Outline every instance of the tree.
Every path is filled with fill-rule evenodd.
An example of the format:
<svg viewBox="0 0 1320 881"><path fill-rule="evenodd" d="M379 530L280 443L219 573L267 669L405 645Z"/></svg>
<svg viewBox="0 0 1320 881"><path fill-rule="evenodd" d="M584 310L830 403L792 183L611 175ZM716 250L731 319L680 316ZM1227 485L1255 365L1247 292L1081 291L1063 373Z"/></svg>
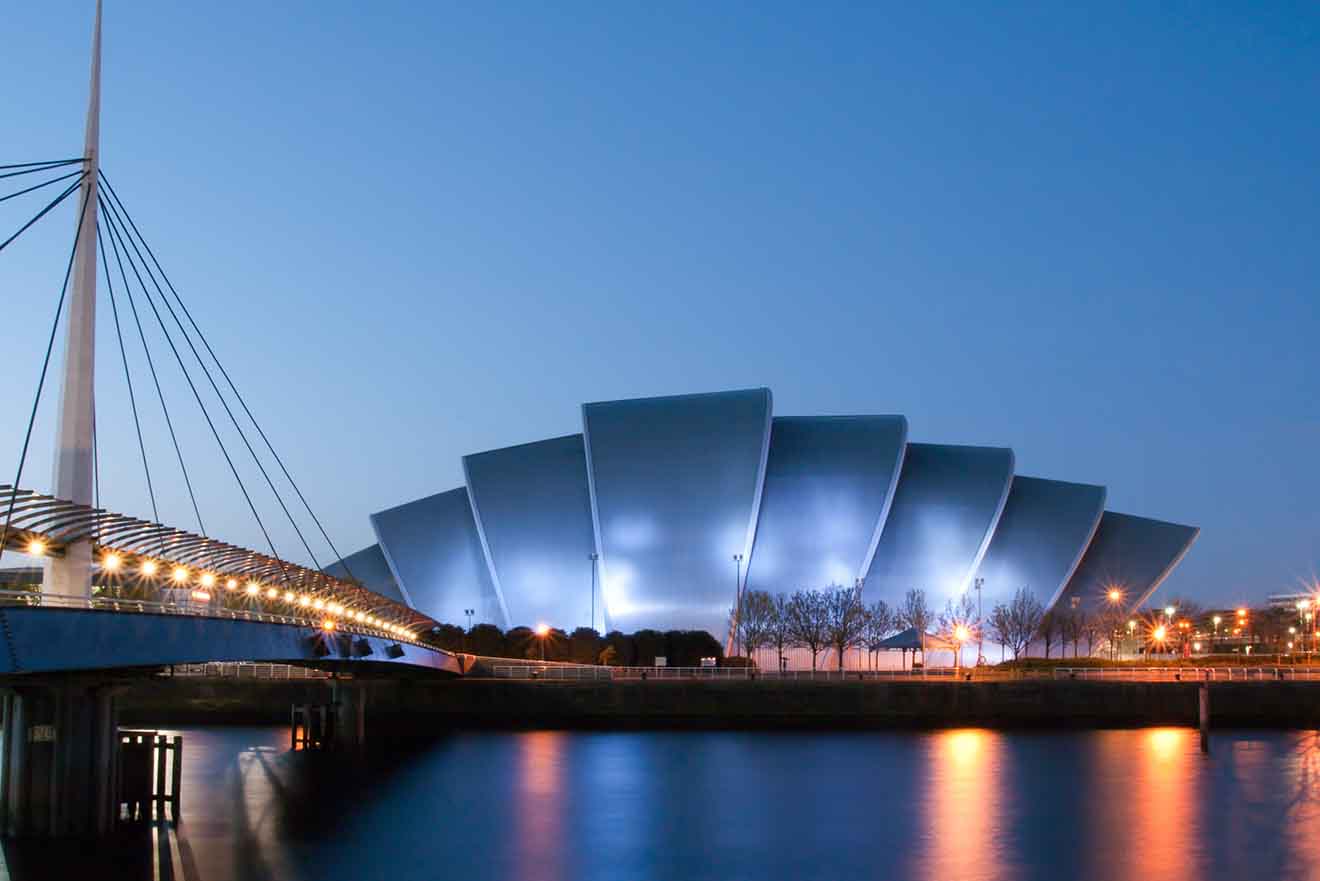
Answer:
<svg viewBox="0 0 1320 881"><path fill-rule="evenodd" d="M467 634L468 651L477 655L492 657L506 657L504 635L500 629L492 624L484 623L474 626Z"/></svg>
<svg viewBox="0 0 1320 881"><path fill-rule="evenodd" d="M829 644L828 600L821 590L799 590L793 594L788 603L789 634L793 644L807 649L811 652L812 670L816 671L818 654Z"/></svg>
<svg viewBox="0 0 1320 881"><path fill-rule="evenodd" d="M1100 640L1106 629L1106 621L1103 615L1080 609L1077 613L1078 626L1088 646L1088 657L1094 656L1095 646Z"/></svg>
<svg viewBox="0 0 1320 881"><path fill-rule="evenodd" d="M1037 631L1044 644L1045 659L1049 659L1052 645L1061 639L1062 626L1061 611L1056 608L1052 608L1042 616Z"/></svg>
<svg viewBox="0 0 1320 881"><path fill-rule="evenodd" d="M776 594L771 598L770 615L768 623L767 644L773 646L776 650L776 669L783 671L786 660L785 649L793 644L790 622L790 599L783 594Z"/></svg>
<svg viewBox="0 0 1320 881"><path fill-rule="evenodd" d="M873 662L875 654L879 651L883 642L896 628L896 622L894 613L883 600L879 600L867 610L866 615L864 641L868 651L868 656Z"/></svg>
<svg viewBox="0 0 1320 881"><path fill-rule="evenodd" d="M741 614L737 618L738 638L744 655L752 659L760 649L771 644L774 613L774 600L768 592L757 590L748 590L743 594ZM734 614L731 609L730 615L732 627Z"/></svg>
<svg viewBox="0 0 1320 881"><path fill-rule="evenodd" d="M609 647L613 649L614 653L609 663L627 667L636 666L636 650L633 638L616 630L608 633L605 637Z"/></svg>
<svg viewBox="0 0 1320 881"><path fill-rule="evenodd" d="M636 631L632 636L636 654L635 665L643 667L653 667L657 656L665 656L666 648L666 641L663 633L649 629Z"/></svg>
<svg viewBox="0 0 1320 881"><path fill-rule="evenodd" d="M1079 646L1082 634L1082 612L1076 608L1061 611L1060 618L1062 645L1072 642L1073 648L1073 657L1077 658L1079 654Z"/></svg>
<svg viewBox="0 0 1320 881"><path fill-rule="evenodd" d="M598 632L591 627L577 627L568 638L568 652L570 660L576 663L585 664L592 664L597 662L604 643Z"/></svg>
<svg viewBox="0 0 1320 881"><path fill-rule="evenodd" d="M1041 627L1044 611L1043 607L1033 594L1024 587L1017 590L1009 604L997 604L990 616L990 625L996 641L1005 646L1013 653L1014 660L1019 659Z"/></svg>
<svg viewBox="0 0 1320 881"><path fill-rule="evenodd" d="M867 616L858 588L844 588L838 585L831 585L824 593L824 611L828 643L835 650L840 671L844 670L844 659L846 650L861 644L865 633Z"/></svg>
<svg viewBox="0 0 1320 881"><path fill-rule="evenodd" d="M453 651L465 651L466 635L462 628L452 624L440 624L434 631L436 642L441 648Z"/></svg>
<svg viewBox="0 0 1320 881"><path fill-rule="evenodd" d="M920 634L924 634L928 629L933 616L927 602L924 590L918 589L911 589L906 592L902 605L897 609L898 625L904 628L916 628Z"/></svg>

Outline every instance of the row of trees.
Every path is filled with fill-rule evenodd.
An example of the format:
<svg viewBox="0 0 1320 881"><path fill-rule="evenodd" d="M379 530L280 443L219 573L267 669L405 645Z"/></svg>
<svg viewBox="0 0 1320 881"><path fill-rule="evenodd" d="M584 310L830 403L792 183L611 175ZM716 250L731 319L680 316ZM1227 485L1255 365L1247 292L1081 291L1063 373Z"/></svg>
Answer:
<svg viewBox="0 0 1320 881"><path fill-rule="evenodd" d="M641 630L631 634L614 631L602 635L592 628L580 627L569 633L555 627L542 636L530 627L517 627L504 631L492 624L478 624L468 631L454 625L442 624L434 633L437 644L443 648L491 657L522 658L623 666L653 666L657 657L664 657L669 666L699 667L702 658L715 657L718 664L723 658L723 648L713 636L705 631L669 631Z"/></svg>
<svg viewBox="0 0 1320 881"><path fill-rule="evenodd" d="M800 648L809 651L814 671L821 653L831 649L841 670L846 650L862 647L874 656L887 638L909 627L960 642L978 641L983 635L1018 659L1039 639L1048 658L1054 646L1072 642L1075 652L1084 639L1090 654L1103 638L1120 630L1115 622L1077 610L1054 610L1047 614L1039 600L1027 589L1019 589L1009 601L995 605L981 621L970 593L951 601L938 614L930 608L924 590L910 589L896 609L881 600L865 606L859 589L833 585L824 589L803 589L787 595L749 589L744 595L739 613L730 612L731 624L736 624L736 646L749 658L762 649L773 649L780 659L787 648Z"/></svg>

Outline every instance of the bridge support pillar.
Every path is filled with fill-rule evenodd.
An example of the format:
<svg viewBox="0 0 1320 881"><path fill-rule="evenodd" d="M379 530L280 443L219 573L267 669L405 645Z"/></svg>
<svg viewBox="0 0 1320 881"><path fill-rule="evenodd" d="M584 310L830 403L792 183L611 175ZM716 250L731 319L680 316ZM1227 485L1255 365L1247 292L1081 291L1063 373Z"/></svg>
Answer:
<svg viewBox="0 0 1320 881"><path fill-rule="evenodd" d="M92 836L110 833L114 822L118 731L117 686L97 683L68 682L22 684L4 689L0 694L3 722L0 726L0 831L7 836Z"/></svg>
<svg viewBox="0 0 1320 881"><path fill-rule="evenodd" d="M334 680L332 687L334 707L336 715L334 729L335 747L346 752L361 753L365 747L365 720L368 688L366 683L349 680Z"/></svg>

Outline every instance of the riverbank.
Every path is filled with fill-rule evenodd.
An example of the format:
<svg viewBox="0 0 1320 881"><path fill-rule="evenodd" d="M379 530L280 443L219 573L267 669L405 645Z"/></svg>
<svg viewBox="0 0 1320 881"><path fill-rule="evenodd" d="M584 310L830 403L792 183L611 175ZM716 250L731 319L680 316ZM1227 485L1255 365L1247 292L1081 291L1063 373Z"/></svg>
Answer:
<svg viewBox="0 0 1320 881"><path fill-rule="evenodd" d="M1089 728L1197 724L1199 684L1183 683L1051 681L943 682L782 682L715 681L536 683L499 680L371 681L367 707L367 726L372 735L426 734L466 728L669 729L901 728L906 727ZM123 723L160 726L197 723L287 723L291 704L329 702L328 684L314 681L240 681L178 678L139 682L120 698ZM1222 682L1211 685L1211 719L1214 727L1320 728L1320 682Z"/></svg>

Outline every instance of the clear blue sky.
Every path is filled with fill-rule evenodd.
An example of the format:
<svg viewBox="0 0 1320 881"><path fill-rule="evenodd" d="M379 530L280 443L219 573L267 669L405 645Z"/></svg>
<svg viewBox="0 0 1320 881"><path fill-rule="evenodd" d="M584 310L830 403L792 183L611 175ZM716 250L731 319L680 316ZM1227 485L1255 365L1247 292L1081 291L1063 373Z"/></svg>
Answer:
<svg viewBox="0 0 1320 881"><path fill-rule="evenodd" d="M102 163L344 550L369 543L368 512L461 484L461 454L578 430L580 401L770 385L778 414L903 412L915 440L1012 445L1021 473L1108 484L1110 508L1201 525L1202 538L1164 590L1232 603L1292 587L1320 568L1320 283L1320 8L1309 4L707 4L542 4L183 3L107 0ZM3 162L79 153L92 3L59 1L8 8L0 73L6 94L0 128ZM2 481L9 482L74 221L70 206L0 256L6 376L0 387ZM121 511L148 512L110 327L102 327L99 369L104 503ZM197 417L181 438L200 478L207 527L231 541L261 541ZM150 450L166 489L163 517L191 522L167 446ZM44 406L26 484L46 486L54 408ZM0 206L6 230L25 219L17 200ZM167 387L176 412L190 412L184 388ZM299 557L287 526L276 533L282 552Z"/></svg>

